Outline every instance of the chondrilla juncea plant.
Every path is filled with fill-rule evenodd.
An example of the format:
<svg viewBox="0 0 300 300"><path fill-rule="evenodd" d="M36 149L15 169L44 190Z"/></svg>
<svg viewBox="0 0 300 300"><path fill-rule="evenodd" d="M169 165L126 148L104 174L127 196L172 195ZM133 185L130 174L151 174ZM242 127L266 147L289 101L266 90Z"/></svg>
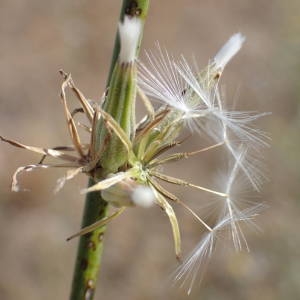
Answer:
<svg viewBox="0 0 300 300"><path fill-rule="evenodd" d="M150 2L145 0L136 1L124 0L121 12L111 68L107 83L107 89L100 104L87 99L77 87L70 74L60 71L63 79L61 90L61 98L69 132L73 146L62 146L49 149L25 145L1 136L1 140L15 146L41 154L42 158L38 163L18 168L13 176L12 191L19 191L18 177L20 173L40 168L67 168L66 175L58 180L56 191L60 190L67 181L82 173L89 177L89 186L81 191L86 197L86 203L81 230L68 238L80 237L79 247L74 274L71 299L93 299L103 248L103 235L107 224L130 207L140 206L146 208L155 204L164 211L170 221L174 243L175 257L181 259L181 233L172 204L177 202L196 219L205 232L193 251L180 264L175 272L174 278L190 292L198 273L202 271L203 265L212 255L216 239L228 228L236 251L248 246L241 228L241 222L251 222L261 208L261 204L245 203L234 192L239 176L246 178L254 190L259 190L264 177L259 168L257 156L261 148L267 146L265 133L253 127L252 122L267 114L261 113L229 110L225 106L219 84L226 66L242 47L246 37L239 33L233 34L205 68L192 68L184 57L176 59L158 45L155 51L146 53L146 62L140 62L138 56L143 29ZM162 166L192 157L221 147L230 164L221 190L194 184L176 176L171 176L162 172ZM214 194L222 205L215 223L211 224L175 195L163 186L164 182L192 188L200 192ZM174 151L183 143L188 143L189 138L183 138L186 127L196 139L207 135L211 141L206 147L185 152ZM140 120L136 120L136 101L142 101L148 113ZM69 92L75 93L80 108L70 111L67 98ZM87 125L78 124L75 117L79 113L85 114ZM79 134L84 128L89 134L89 141L83 141ZM57 159L57 164L46 163L48 156Z"/></svg>

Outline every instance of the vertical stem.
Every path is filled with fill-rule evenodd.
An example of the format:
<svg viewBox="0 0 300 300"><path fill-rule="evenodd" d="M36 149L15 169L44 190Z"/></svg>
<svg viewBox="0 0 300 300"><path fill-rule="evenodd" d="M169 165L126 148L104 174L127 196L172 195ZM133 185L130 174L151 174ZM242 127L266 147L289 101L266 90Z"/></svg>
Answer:
<svg viewBox="0 0 300 300"><path fill-rule="evenodd" d="M105 225L89 234L85 235L80 238L74 273L70 300L92 300L94 296L96 284L101 263L101 259L103 248L103 238L105 230ZM100 192L95 192L87 194L82 223L82 228L91 224L105 217L107 212L107 202L102 199ZM123 3L120 16L120 20L123 20L125 14L138 16L142 19L146 19L150 0L123 0ZM112 74L120 49L120 43L118 33L116 36L110 71L107 82L108 87L110 84ZM91 177L88 186L92 186L95 182ZM138 45L137 52L140 50Z"/></svg>
<svg viewBox="0 0 300 300"><path fill-rule="evenodd" d="M103 237L106 227L104 226L95 230L91 233L81 236L80 238L73 280L70 300L89 300L93 299L95 288L101 262L103 247ZM107 210L107 202L102 199L99 192L94 192L87 194L83 216L82 224L82 228L92 224L92 223L105 217ZM93 185L94 181L90 178L89 182L89 186Z"/></svg>

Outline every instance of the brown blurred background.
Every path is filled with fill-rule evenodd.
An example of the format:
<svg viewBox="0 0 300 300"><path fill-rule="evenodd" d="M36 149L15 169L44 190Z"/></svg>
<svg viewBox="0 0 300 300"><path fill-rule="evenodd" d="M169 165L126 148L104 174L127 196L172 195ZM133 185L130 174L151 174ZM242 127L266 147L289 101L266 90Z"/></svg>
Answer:
<svg viewBox="0 0 300 300"><path fill-rule="evenodd" d="M300 191L299 187L300 173L299 145L300 115L300 2L296 0L213 0L209 1L191 0L153 0L145 29L143 49L152 49L157 40L175 55L195 56L200 66L204 66L231 34L240 31L248 38L242 50L226 70L224 82L229 102L236 96L239 108L263 111L272 111L272 115L260 121L258 125L272 135L271 147L265 153L270 182L265 184L259 198L269 206L257 220L261 233L245 229L252 252L236 254L225 247L219 248L200 285L196 283L190 299L254 300L300 299ZM121 1L73 0L48 1L0 0L0 134L32 145L53 146L69 143L65 122L59 96L61 79L58 73L60 68L72 73L74 79L86 96L98 100L103 91L109 66ZM31 192L12 193L9 188L12 174L18 166L38 161L39 156L0 143L0 300L68 299L76 250L77 241L65 242L65 238L79 229L84 198L78 192L87 183L83 175L68 183L58 195L52 195L56 179L64 174L59 170L37 171L21 176L22 187L30 188ZM171 288L167 278L176 264L169 222L160 210L155 207L148 210L131 209L110 225L106 234L104 258L96 299L165 299L187 299L186 294L181 290ZM174 174L213 187L214 175L222 165L205 155L168 169ZM177 210L184 237L184 252L188 252L197 241L200 228L179 206ZM176 193L194 207L207 195L176 187ZM188 148L195 149L202 141L192 140Z"/></svg>

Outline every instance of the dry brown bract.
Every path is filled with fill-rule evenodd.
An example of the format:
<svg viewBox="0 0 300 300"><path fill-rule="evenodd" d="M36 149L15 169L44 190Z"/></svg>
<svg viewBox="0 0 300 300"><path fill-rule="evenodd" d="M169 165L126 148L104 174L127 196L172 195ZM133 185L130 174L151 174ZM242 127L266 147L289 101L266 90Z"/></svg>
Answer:
<svg viewBox="0 0 300 300"><path fill-rule="evenodd" d="M1 140L14 146L34 152L43 155L38 164L32 164L20 167L16 171L13 176L12 185L12 191L19 191L21 190L18 183L18 176L24 171L28 172L40 168L46 169L49 168L68 168L68 170L64 177L60 178L57 183L55 190L57 192L64 186L65 182L73 178L80 173L91 173L97 166L100 153L95 153L95 127L100 115L97 105L92 105L75 85L71 76L60 69L60 73L63 77L63 82L61 88L61 98L70 136L72 141L73 146L60 146L52 148L45 148L25 145L16 141L0 136ZM82 143L77 127L81 123L76 124L74 117L79 112L84 113L90 125L85 128L90 134L90 143L86 144ZM69 88L73 92L81 107L70 112L66 98L66 90ZM48 164L44 162L47 157L51 157L58 160L58 164Z"/></svg>

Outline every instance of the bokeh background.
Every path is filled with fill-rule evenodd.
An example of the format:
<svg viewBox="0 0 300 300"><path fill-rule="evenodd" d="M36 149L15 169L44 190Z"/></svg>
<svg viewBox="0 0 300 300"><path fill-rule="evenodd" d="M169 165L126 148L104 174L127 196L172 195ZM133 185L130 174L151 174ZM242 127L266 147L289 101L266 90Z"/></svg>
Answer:
<svg viewBox="0 0 300 300"><path fill-rule="evenodd" d="M259 233L245 228L251 251L237 254L228 247L220 247L209 267L200 286L197 282L189 299L254 300L300 299L300 188L299 134L300 130L300 2L296 0L213 0L209 1L189 0L153 0L145 29L143 49L153 49L157 40L175 55L195 56L200 66L204 66L231 34L240 31L248 37L243 49L227 68L222 84L226 87L227 100L238 99L238 108L272 112L271 116L264 118L258 125L272 136L271 146L264 154L269 178L258 198L268 206L255 223L263 230ZM55 146L69 143L63 112L59 97L61 79L58 73L60 68L72 73L74 79L86 96L92 99L99 99L104 89L109 66L121 1L79 0L41 1L37 0L0 0L0 126L2 135L33 145ZM52 194L56 179L64 174L61 170L38 171L22 175L21 182L23 187L30 188L30 192L11 193L10 188L11 177L16 167L40 160L37 155L0 143L0 300L68 299L76 251L77 241L65 242L65 238L79 229L84 199L78 192L86 185L86 178L82 175L67 184L59 194ZM171 230L167 219L161 211L155 207L148 210L132 209L111 224L107 230L103 263L96 299L179 299L187 299L185 291L171 287L167 278L177 263L174 257ZM214 176L224 166L218 161L221 151L216 157L206 154L169 168L172 174L211 186L215 183ZM197 241L200 231L199 225L178 206L177 210L184 238L184 252L188 252ZM177 187L175 192L201 213L197 206L201 199L205 203L207 195ZM194 149L202 144L201 139L191 138L187 148Z"/></svg>

